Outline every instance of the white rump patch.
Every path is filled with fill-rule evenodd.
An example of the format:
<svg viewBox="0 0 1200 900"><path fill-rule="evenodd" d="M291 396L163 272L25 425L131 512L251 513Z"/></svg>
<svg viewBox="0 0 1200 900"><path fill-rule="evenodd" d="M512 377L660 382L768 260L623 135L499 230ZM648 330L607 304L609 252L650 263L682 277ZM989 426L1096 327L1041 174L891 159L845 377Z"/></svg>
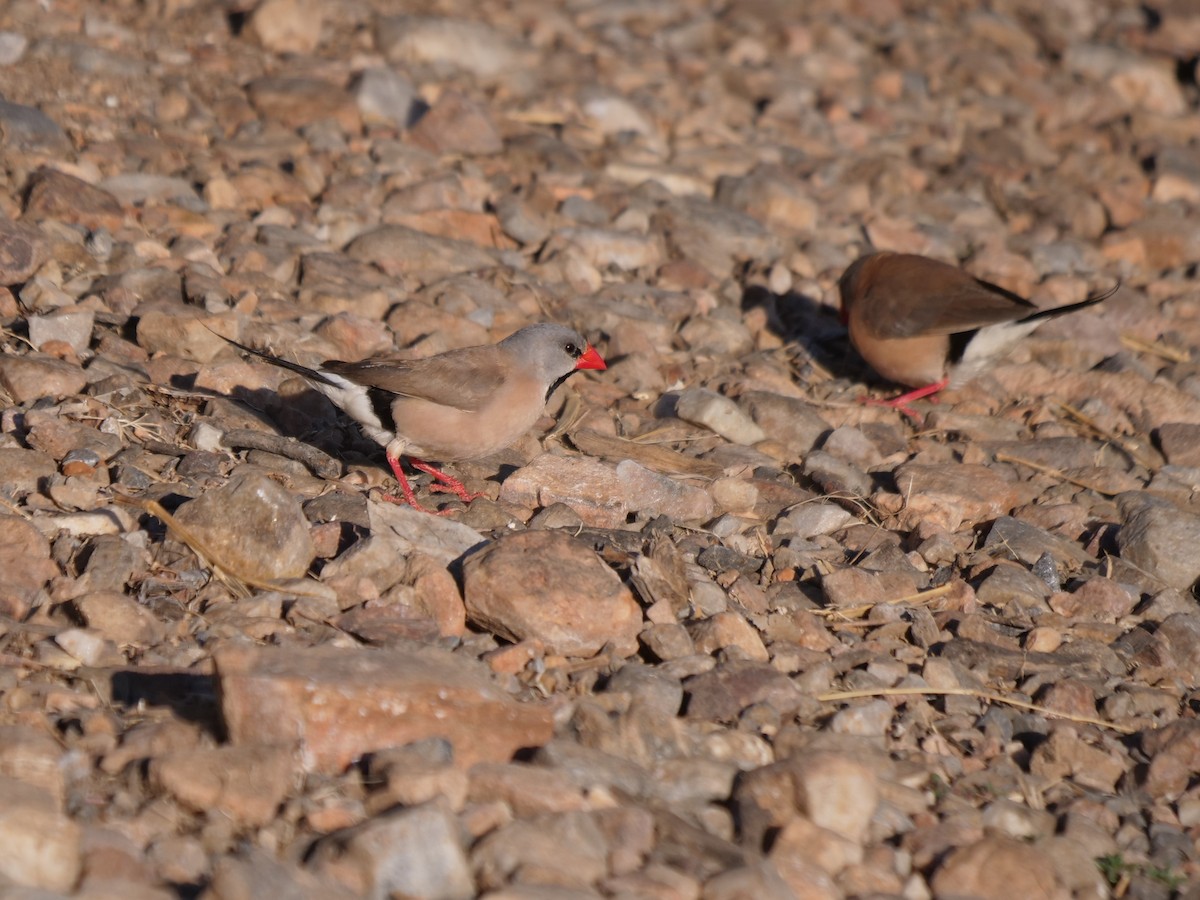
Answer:
<svg viewBox="0 0 1200 900"><path fill-rule="evenodd" d="M992 365L1041 324L1043 320L1035 320L1031 322L1008 322L985 326L979 329L968 343L961 359L954 369L948 387L953 389L965 385Z"/></svg>
<svg viewBox="0 0 1200 900"><path fill-rule="evenodd" d="M386 446L396 437L393 433L384 428L372 405L366 388L338 374L321 370L321 375L335 384L331 385L314 383L315 387L354 420L368 437L382 446Z"/></svg>

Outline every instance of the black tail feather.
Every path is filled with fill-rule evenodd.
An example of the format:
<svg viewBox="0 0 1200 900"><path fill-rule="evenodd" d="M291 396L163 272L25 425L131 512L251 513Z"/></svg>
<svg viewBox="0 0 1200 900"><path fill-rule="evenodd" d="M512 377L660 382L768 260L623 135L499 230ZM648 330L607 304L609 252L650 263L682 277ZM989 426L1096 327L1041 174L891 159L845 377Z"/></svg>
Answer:
<svg viewBox="0 0 1200 900"><path fill-rule="evenodd" d="M336 387L340 386L317 370L267 353L253 348L212 331L219 337L238 349L264 360L276 366L296 373L314 382Z"/></svg>
<svg viewBox="0 0 1200 900"><path fill-rule="evenodd" d="M1122 284L1119 280L1114 286L1105 291L1091 295L1081 301L1074 303L1052 308L1042 309L1018 320L1022 322L1027 322L1045 318L1049 318L1064 314L1100 303L1115 294Z"/></svg>

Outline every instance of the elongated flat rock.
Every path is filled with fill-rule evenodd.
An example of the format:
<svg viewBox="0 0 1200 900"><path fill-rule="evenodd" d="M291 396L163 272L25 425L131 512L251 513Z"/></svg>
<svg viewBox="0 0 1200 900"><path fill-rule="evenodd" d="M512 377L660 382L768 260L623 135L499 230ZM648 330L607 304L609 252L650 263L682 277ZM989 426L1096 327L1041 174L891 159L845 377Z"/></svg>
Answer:
<svg viewBox="0 0 1200 900"><path fill-rule="evenodd" d="M366 753L431 738L445 739L453 745L456 764L465 768L482 761L507 762L520 749L542 746L552 735L551 711L544 705L519 703L495 685L481 666L438 649L414 646L401 652L324 646L297 653L274 647L225 647L215 653L221 707L229 737L233 745L298 743L304 769L337 774Z"/></svg>

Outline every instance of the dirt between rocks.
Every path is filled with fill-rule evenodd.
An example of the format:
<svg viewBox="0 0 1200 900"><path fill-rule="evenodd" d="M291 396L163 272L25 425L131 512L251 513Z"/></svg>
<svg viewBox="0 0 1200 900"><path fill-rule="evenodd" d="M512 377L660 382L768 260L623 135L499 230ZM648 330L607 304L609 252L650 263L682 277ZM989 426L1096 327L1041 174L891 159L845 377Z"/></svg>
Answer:
<svg viewBox="0 0 1200 900"><path fill-rule="evenodd" d="M0 894L15 898L679 898L1166 898L1200 891L1200 607L1200 367L1200 8L1191 0L810 0L578 0L350 0L7 0L0 16ZM306 363L396 353L414 357L497 340L537 320L574 325L610 362L557 390L540 425L500 455L450 467L479 498L468 506L413 481L438 518L382 501L395 488L381 451L303 380L236 354L218 334ZM923 422L858 401L892 393L850 350L836 311L838 277L868 247L931 255L1048 306L1123 282L1105 304L1047 323L974 383L918 406Z"/></svg>

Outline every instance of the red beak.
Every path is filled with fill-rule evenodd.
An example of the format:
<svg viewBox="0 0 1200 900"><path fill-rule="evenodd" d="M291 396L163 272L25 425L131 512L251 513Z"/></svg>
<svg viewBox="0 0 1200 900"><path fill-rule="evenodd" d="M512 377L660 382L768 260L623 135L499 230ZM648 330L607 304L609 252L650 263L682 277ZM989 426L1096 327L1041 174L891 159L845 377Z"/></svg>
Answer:
<svg viewBox="0 0 1200 900"><path fill-rule="evenodd" d="M592 346L588 344L584 353L577 359L575 370L586 369L602 370L606 369L606 363Z"/></svg>

